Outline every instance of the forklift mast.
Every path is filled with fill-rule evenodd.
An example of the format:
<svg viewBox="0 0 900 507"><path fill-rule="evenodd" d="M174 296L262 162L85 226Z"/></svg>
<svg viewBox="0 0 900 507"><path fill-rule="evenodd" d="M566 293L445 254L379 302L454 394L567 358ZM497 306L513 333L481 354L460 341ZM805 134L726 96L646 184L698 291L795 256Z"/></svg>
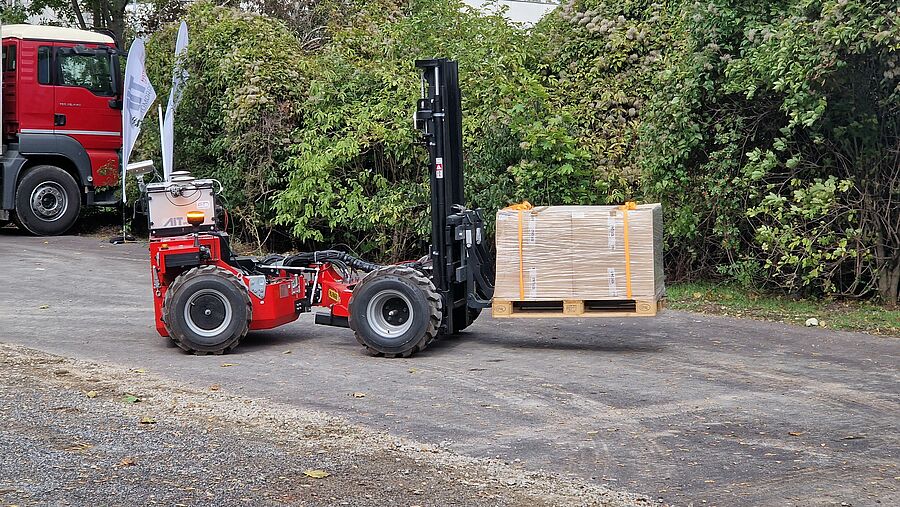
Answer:
<svg viewBox="0 0 900 507"><path fill-rule="evenodd" d="M422 132L430 159L431 209L432 228L430 254L432 265L432 281L443 298L445 313L443 327L452 332L467 327L482 308L489 306L493 294L494 272L493 264L485 247L485 236L483 215L480 209L472 210L467 208L464 192L462 145L462 115L457 62L442 58L430 60L417 60L415 64L422 72L422 91L415 117L416 128Z"/></svg>

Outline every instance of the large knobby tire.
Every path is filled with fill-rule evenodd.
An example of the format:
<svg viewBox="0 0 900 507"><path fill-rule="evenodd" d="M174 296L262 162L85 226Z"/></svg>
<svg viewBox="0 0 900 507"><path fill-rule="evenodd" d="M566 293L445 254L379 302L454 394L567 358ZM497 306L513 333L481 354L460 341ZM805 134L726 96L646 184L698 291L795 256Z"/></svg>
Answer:
<svg viewBox="0 0 900 507"><path fill-rule="evenodd" d="M18 184L15 197L16 221L22 228L35 235L59 235L70 229L78 219L81 203L81 194L77 183L71 175L59 167L47 165L40 165L28 169Z"/></svg>
<svg viewBox="0 0 900 507"><path fill-rule="evenodd" d="M389 266L372 272L355 286L349 304L349 325L355 333L357 341L365 347L370 354L388 357L407 357L426 348L436 338L442 319L442 300L431 281L419 271L405 266Z"/></svg>
<svg viewBox="0 0 900 507"><path fill-rule="evenodd" d="M178 276L168 289L163 302L162 317L171 339L181 348L188 352L199 354L221 354L235 348L247 333L252 316L252 307L247 288L236 276L227 270L210 265L191 269Z"/></svg>

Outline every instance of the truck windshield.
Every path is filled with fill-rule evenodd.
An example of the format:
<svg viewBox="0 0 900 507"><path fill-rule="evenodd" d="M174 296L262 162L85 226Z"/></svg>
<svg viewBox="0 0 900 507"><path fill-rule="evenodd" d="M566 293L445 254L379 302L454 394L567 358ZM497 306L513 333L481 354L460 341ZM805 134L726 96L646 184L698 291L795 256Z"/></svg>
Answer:
<svg viewBox="0 0 900 507"><path fill-rule="evenodd" d="M83 55L59 52L58 56L59 74L59 85L83 87L98 95L113 95L113 89L110 56L101 54L95 55Z"/></svg>

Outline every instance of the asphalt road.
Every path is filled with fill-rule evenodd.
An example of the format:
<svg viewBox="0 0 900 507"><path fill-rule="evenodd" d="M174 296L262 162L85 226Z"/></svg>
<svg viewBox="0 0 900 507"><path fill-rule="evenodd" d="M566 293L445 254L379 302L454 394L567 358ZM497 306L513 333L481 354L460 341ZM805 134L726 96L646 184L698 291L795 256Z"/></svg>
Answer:
<svg viewBox="0 0 900 507"><path fill-rule="evenodd" d="M669 311L653 319L494 320L485 315L461 336L444 339L414 358L390 360L365 356L348 330L316 326L308 316L277 330L251 334L233 355L196 357L169 346L154 330L146 244L113 246L91 237L34 238L21 236L13 229L0 230L0 341L24 345L62 355L142 369L201 388L217 383L226 391L329 412L368 427L447 446L461 454L502 459L648 495L674 504L719 505L897 505L900 494L900 343L899 339Z"/></svg>

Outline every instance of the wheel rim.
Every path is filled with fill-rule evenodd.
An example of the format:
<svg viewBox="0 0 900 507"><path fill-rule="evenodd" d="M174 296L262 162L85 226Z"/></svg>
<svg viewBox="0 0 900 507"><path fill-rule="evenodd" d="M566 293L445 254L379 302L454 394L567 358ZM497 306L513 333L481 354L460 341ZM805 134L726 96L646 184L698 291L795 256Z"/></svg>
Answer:
<svg viewBox="0 0 900 507"><path fill-rule="evenodd" d="M41 220L49 222L57 220L64 215L68 208L68 199L65 191L61 184L53 181L47 181L36 186L31 195L31 208L35 215Z"/></svg>
<svg viewBox="0 0 900 507"><path fill-rule="evenodd" d="M413 308L408 296L396 290L385 290L376 294L369 302L366 312L369 324L374 331L383 337L395 337L404 333L411 328L413 321Z"/></svg>
<svg viewBox="0 0 900 507"><path fill-rule="evenodd" d="M231 304L223 293L215 289L201 289L190 296L184 308L184 320L190 331L201 337L208 338L216 337L227 329L231 322L232 316Z"/></svg>

